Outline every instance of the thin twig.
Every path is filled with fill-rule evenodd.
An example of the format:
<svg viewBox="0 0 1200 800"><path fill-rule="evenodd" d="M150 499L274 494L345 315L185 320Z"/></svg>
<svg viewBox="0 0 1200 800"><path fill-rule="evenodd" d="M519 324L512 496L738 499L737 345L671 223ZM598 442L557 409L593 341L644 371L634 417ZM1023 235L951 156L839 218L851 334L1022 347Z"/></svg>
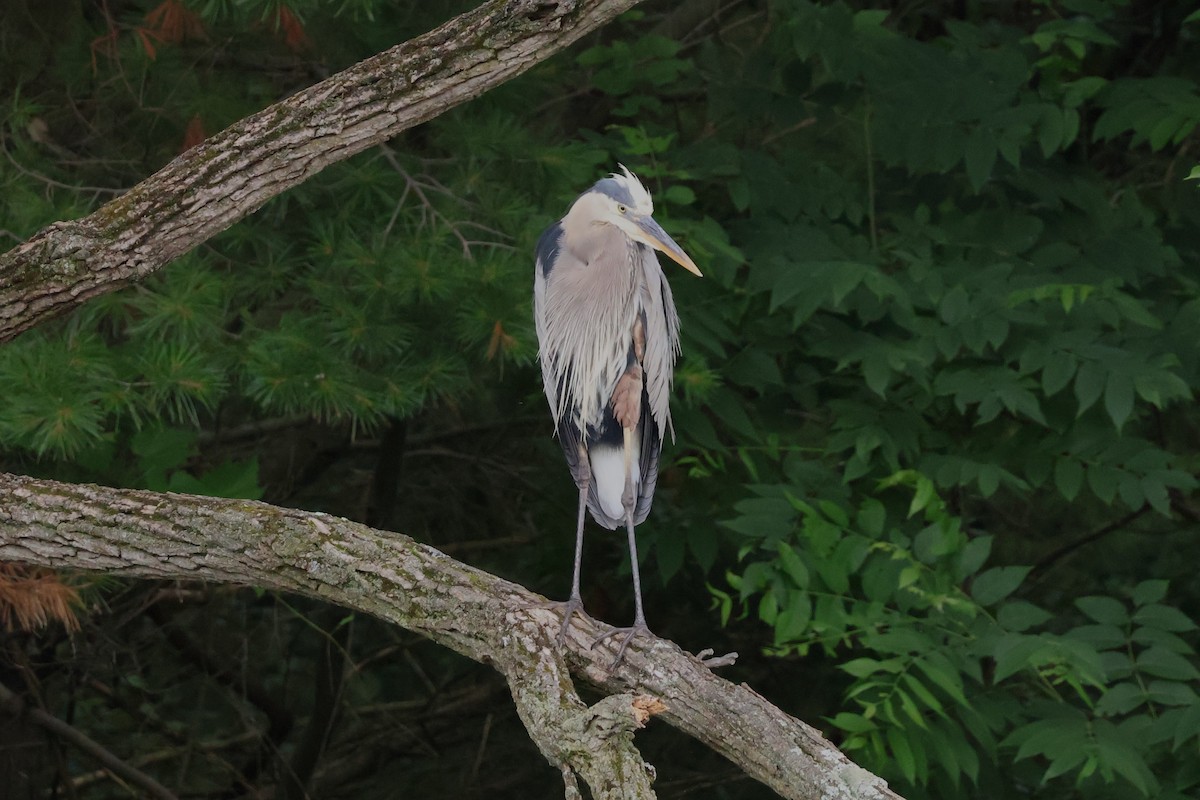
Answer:
<svg viewBox="0 0 1200 800"><path fill-rule="evenodd" d="M1080 548L1098 540L1109 534L1125 527L1146 513L1151 508L1147 505L1126 515L1120 519L1105 525L1098 529L1080 538L1062 545L1041 558L1033 566L1032 573L1037 574L1043 573L1060 560Z"/></svg>
<svg viewBox="0 0 1200 800"><path fill-rule="evenodd" d="M406 648L403 652L404 658L406 662L413 670L431 696L438 696L439 690L437 686L413 655L410 648Z"/></svg>
<svg viewBox="0 0 1200 800"><path fill-rule="evenodd" d="M405 181L405 187L384 231L384 240L389 236L409 195L416 196L421 206L421 220L418 227L424 227L432 222L441 224L460 242L465 259L474 260L472 247L486 247L516 251L513 245L500 241L468 239L462 232L463 228L475 228L501 239L510 238L502 232L484 224L471 220L451 220L436 208L429 196L429 192L440 194L463 206L470 208L472 204L460 197L430 174L423 174L417 177L404 168L394 150L387 146L380 146L380 151L384 158Z"/></svg>
<svg viewBox="0 0 1200 800"><path fill-rule="evenodd" d="M93 758L118 777L138 787L151 796L165 800L178 800L175 795L151 777L131 765L74 727L41 709L27 706L19 696L0 683L0 708L13 717L25 716L32 722Z"/></svg>
<svg viewBox="0 0 1200 800"><path fill-rule="evenodd" d="M10 153L1 136L0 139L0 149L11 164L21 173L48 186L84 193L90 193L94 195L103 194L117 196L125 193L128 188L112 188L74 185L58 181L45 175L24 166Z"/></svg>
<svg viewBox="0 0 1200 800"><path fill-rule="evenodd" d="M255 742L263 735L261 731L249 731L230 737L204 742L192 742L167 748L144 754L130 760L131 765L140 767L171 760L180 756L200 752L212 758L216 752ZM71 782L77 790L109 778L108 771L101 769L74 777ZM217 762L228 767L233 768L225 759L217 758ZM254 787L244 787L250 789Z"/></svg>
<svg viewBox="0 0 1200 800"><path fill-rule="evenodd" d="M479 744L473 766L469 776L465 776L463 785L464 787L477 783L487 744L489 739L490 731L494 717L493 713L488 712L485 718Z"/></svg>

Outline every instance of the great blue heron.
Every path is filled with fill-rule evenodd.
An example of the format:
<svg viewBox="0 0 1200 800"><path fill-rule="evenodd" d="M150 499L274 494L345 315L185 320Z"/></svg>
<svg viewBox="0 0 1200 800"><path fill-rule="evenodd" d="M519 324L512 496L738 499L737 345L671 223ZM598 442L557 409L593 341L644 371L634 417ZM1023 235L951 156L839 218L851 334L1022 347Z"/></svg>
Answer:
<svg viewBox="0 0 1200 800"><path fill-rule="evenodd" d="M615 629L599 639L623 635L614 664L619 662L634 635L648 632L643 609L634 527L649 514L656 485L663 434L672 430L669 405L674 363L679 350L679 324L671 293L654 251L659 250L699 277L701 271L652 217L653 205L650 194L630 171L620 164L621 173L600 180L576 199L565 216L545 231L537 244L534 292L536 324L543 381L559 440L579 492L574 571L570 598L564 604L560 641L574 613L584 613L579 589L585 506L600 525L609 529L626 526L635 595L635 618L632 627Z"/></svg>

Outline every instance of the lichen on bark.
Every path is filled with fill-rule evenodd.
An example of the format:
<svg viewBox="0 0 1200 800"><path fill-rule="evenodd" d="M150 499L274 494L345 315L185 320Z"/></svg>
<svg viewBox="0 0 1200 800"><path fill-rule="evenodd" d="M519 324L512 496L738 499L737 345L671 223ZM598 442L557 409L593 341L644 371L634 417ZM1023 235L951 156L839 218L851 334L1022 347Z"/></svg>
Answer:
<svg viewBox="0 0 1200 800"><path fill-rule="evenodd" d="M664 704L657 717L704 742L786 798L797 800L895 800L884 781L857 767L812 728L780 711L750 688L720 679L698 660L667 640L636 641L614 671L610 649L590 646L606 629L594 621L575 618L560 649L555 642L560 620L543 599L520 586L471 567L401 534L379 531L344 519L251 502L69 484L0 473L0 560L144 577L197 579L263 586L307 595L376 616L419 633L470 658L493 665L505 676L522 719L548 762L578 771L599 798L652 798L648 773L631 739L638 711L623 699L587 710L576 694L574 679L581 679L614 696L633 691ZM617 717L599 754L595 739L583 744L563 732L590 728L588 721L615 704Z"/></svg>

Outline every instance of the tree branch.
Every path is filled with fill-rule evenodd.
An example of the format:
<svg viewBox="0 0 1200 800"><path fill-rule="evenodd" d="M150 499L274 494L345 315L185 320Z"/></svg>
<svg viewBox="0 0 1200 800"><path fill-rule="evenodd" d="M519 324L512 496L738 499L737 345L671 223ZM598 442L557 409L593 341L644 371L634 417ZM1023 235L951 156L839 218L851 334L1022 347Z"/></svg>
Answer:
<svg viewBox="0 0 1200 800"><path fill-rule="evenodd" d="M812 727L783 713L751 689L726 682L671 642L635 640L618 669L609 675L612 650L589 648L603 628L576 617L561 654L553 643L559 620L552 611L533 607L544 599L517 585L471 567L400 534L379 531L328 515L274 507L262 503L69 484L0 473L0 559L134 577L207 580L253 585L302 594L371 614L422 634L474 660L491 664L506 677L519 713L536 745L552 764L583 776L597 798L653 797L649 776L631 740L640 715L656 708L641 694L665 704L664 720L704 742L786 798L798 800L893 800L897 797L882 780L852 763ZM572 685L569 671L615 697L586 709Z"/></svg>
<svg viewBox="0 0 1200 800"><path fill-rule="evenodd" d="M108 770L141 789L148 796L165 800L177 800L176 795L149 776L124 761L110 751L69 724L40 709L27 706L20 697L0 683L0 712L15 717L26 715L29 720L90 756Z"/></svg>
<svg viewBox="0 0 1200 800"><path fill-rule="evenodd" d="M334 164L469 100L523 72L635 5L640 0L491 0L434 30L390 49L240 121L183 154L126 193L81 220L54 223L0 257L0 343L20 333L87 300L144 277L260 208L266 201Z"/></svg>

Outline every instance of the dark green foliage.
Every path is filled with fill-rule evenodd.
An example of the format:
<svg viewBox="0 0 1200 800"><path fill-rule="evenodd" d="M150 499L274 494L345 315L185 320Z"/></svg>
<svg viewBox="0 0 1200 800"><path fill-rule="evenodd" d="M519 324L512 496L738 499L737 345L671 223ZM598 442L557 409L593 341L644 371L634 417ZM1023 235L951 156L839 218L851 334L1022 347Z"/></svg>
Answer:
<svg viewBox="0 0 1200 800"><path fill-rule="evenodd" d="M655 192L656 215L705 270L703 282L667 267L683 319L684 355L676 376L676 432L653 516L640 532L666 588L650 591L650 625L695 649L713 643L718 619L749 658L740 677L815 723L909 798L1187 798L1200 787L1195 496L1200 438L1191 400L1200 385L1200 199L1196 177L1200 16L1195 3L1058 0L1004 6L975 3L884 4L779 0L726 5L693 19L690 4L650 3L566 56L383 147L331 168L147 281L0 348L0 468L152 488L251 497L324 509L395 527L559 596L566 585L574 493L555 451L538 383L529 301L533 241L581 189L622 160ZM0 226L13 242L52 220L78 215L171 158L196 119L209 133L338 67L432 26L459 8L368 1L192 2L205 37L177 36L147 15L156 4L129 0L107 10L20 23L52 34L34 60L46 69L6 76ZM585 562L589 609L619 623L628 590L613 542L598 537ZM411 699L420 673L391 664L346 678L350 705ZM248 631L271 623L280 605L225 598L221 613ZM386 773L452 796L456 790L407 763ZM283 686L289 648L278 644L256 668ZM34 38L0 34L1 64L15 63ZM497 556L476 541L481 534L528 539ZM345 646L353 662L385 657L358 639ZM761 796L745 784L721 784L722 797ZM216 735L229 721L198 717L191 723ZM315 674L314 638L296 668ZM289 607L289 637L305 630ZM45 678L67 697L60 673Z"/></svg>

